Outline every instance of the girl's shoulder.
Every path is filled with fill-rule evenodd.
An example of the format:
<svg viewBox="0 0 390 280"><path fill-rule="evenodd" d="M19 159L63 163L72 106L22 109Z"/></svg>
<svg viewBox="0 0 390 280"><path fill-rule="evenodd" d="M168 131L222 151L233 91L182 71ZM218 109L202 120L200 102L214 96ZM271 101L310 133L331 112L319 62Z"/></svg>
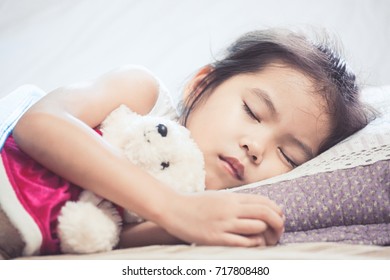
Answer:
<svg viewBox="0 0 390 280"><path fill-rule="evenodd" d="M126 65L120 67L113 72L116 81L120 81L116 84L122 84L122 87L126 87L131 84L131 89L137 88L142 94L143 99L147 99L150 105L150 115L167 117L174 120L178 120L178 114L176 108L177 107L170 92L163 82L151 71L145 67L138 65Z"/></svg>
<svg viewBox="0 0 390 280"><path fill-rule="evenodd" d="M159 82L157 78L151 71L144 67L139 65L123 65L107 73L100 78L100 80L104 81L109 89L125 93L127 92L126 96L133 95L132 93L136 93L137 96L140 97L150 105L146 107L152 108L158 98L159 92Z"/></svg>

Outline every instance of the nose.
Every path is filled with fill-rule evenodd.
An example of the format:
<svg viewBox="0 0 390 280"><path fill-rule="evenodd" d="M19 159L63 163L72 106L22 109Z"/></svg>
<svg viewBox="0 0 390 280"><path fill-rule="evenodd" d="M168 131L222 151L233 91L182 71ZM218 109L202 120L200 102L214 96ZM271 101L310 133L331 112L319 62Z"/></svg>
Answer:
<svg viewBox="0 0 390 280"><path fill-rule="evenodd" d="M166 137L168 133L168 128L163 124L158 124L157 127L158 132L162 137Z"/></svg>
<svg viewBox="0 0 390 280"><path fill-rule="evenodd" d="M262 162L263 158L263 151L258 143L253 143L255 142L248 144L244 144L242 147L245 151L251 162L257 165L258 165Z"/></svg>

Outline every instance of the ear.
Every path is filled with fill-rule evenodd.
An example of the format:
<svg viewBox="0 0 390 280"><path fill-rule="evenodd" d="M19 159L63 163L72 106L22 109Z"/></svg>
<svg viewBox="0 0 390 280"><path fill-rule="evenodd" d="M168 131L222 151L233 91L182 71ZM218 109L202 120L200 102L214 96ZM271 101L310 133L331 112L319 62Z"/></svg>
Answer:
<svg viewBox="0 0 390 280"><path fill-rule="evenodd" d="M183 96L186 99L190 93L194 91L205 77L213 70L213 67L211 65L207 65L203 67L191 78L191 79L186 85L184 89Z"/></svg>

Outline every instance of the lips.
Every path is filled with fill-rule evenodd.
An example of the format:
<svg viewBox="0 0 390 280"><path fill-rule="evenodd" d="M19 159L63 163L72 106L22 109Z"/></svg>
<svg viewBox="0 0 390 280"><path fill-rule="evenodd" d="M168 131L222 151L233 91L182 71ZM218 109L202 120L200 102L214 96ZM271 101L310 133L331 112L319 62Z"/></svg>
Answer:
<svg viewBox="0 0 390 280"><path fill-rule="evenodd" d="M245 168L244 167L240 162L240 161L235 158L231 157L227 157L219 156L219 157L222 161L226 163L228 171L237 179L240 181L243 181L244 177Z"/></svg>

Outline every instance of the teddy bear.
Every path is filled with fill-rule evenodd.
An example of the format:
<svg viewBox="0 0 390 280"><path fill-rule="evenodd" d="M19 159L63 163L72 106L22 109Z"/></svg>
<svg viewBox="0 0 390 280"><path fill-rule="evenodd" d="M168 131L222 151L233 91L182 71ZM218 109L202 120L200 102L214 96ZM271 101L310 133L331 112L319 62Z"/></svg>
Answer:
<svg viewBox="0 0 390 280"><path fill-rule="evenodd" d="M121 105L111 113L102 123L100 129L105 140L123 152L127 159L136 165L150 173L154 177L180 192L198 192L205 190L205 182L204 159L200 150L191 137L189 130L183 126L167 118L148 115L142 116L132 111L125 105ZM122 223L141 222L143 218L125 209L122 211L112 203L89 191L83 190L77 202L69 201L63 206L58 221L58 231L62 253L94 253L112 250L118 244Z"/></svg>

